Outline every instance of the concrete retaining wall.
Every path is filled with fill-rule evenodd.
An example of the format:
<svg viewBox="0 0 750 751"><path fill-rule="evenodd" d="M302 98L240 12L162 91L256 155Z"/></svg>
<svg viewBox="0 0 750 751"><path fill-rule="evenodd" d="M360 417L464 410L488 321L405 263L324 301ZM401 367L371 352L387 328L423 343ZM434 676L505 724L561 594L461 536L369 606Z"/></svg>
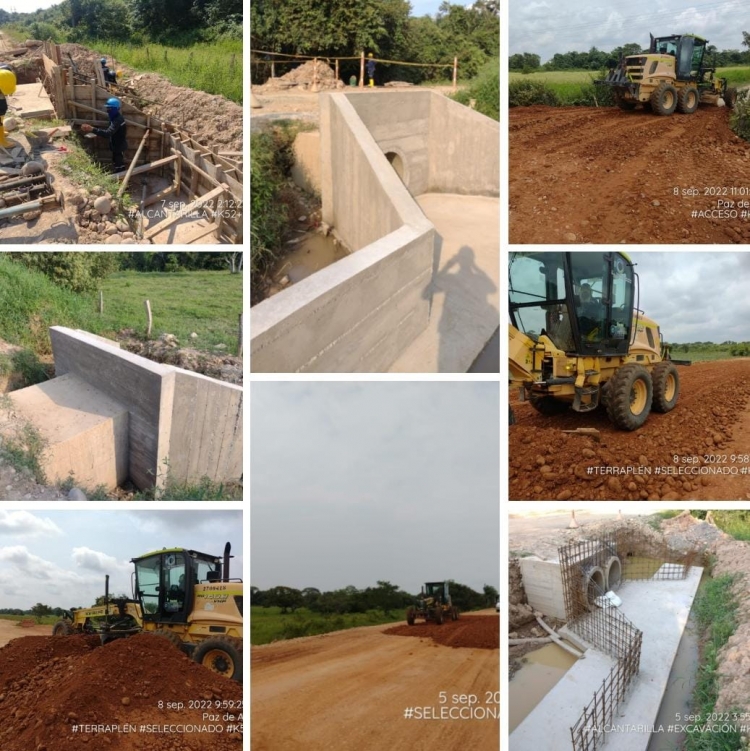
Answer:
<svg viewBox="0 0 750 751"><path fill-rule="evenodd" d="M434 259L434 229L395 172L344 93L321 95L322 219L335 227L340 238L355 252L252 308L252 367L255 372L376 372L385 370L427 325L429 312L428 288Z"/></svg>
<svg viewBox="0 0 750 751"><path fill-rule="evenodd" d="M311 193L320 194L321 190L320 138L319 132L301 132L296 136L293 147L295 163L292 168L292 177L296 184Z"/></svg>
<svg viewBox="0 0 750 751"><path fill-rule="evenodd" d="M72 374L123 406L128 412L128 428L127 475L140 488L163 487L168 469L170 478L178 482L196 481L205 476L216 482L237 481L242 473L242 426L243 388L170 366L159 364L111 345L87 334L62 327L52 327L50 331L57 377Z"/></svg>
<svg viewBox="0 0 750 751"><path fill-rule="evenodd" d="M547 616L566 621L566 616L560 564L533 558L520 558L520 565L523 583L529 605Z"/></svg>

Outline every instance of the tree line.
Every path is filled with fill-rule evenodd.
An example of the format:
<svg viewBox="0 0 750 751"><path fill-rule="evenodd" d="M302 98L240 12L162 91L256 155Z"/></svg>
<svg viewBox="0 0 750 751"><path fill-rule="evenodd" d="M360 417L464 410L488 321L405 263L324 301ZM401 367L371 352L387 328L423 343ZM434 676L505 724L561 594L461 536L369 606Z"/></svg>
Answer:
<svg viewBox="0 0 750 751"><path fill-rule="evenodd" d="M476 0L470 7L443 1L435 16L412 17L409 0L330 0L313 4L306 0L286 0L282 2L265 2L251 3L251 43L253 49L293 55L358 56L362 50L378 58L410 62L452 65L455 55L459 60L459 74L465 78L472 78L482 65L499 54L499 0ZM450 76L450 68L434 69L389 65L387 75L390 80L404 80L416 83ZM253 83L263 83L270 75L270 55L266 60L260 52L253 57L252 76ZM359 73L359 61L342 62L341 77ZM277 66L277 76L286 71L287 67Z"/></svg>
<svg viewBox="0 0 750 751"><path fill-rule="evenodd" d="M611 67L622 57L642 53L642 45L635 43L629 43L613 49L610 53L593 47L587 52L571 51L564 53L557 53L548 61L542 64L540 55L526 52L509 56L509 70L514 71L530 72L541 71L589 70L600 70ZM714 45L709 44L706 49L706 60L717 67L726 67L746 64L750 64L750 33L743 31L742 45L747 50L720 50Z"/></svg>
<svg viewBox="0 0 750 751"><path fill-rule="evenodd" d="M387 614L406 608L414 603L416 596L404 591L400 587L389 582L379 580L376 587L368 587L360 590L351 585L341 589L329 591L322 591L314 587L299 589L279 585L266 590L262 590L252 585L250 589L251 605L266 607L280 607L282 613L288 613L304 607L314 612L325 614L363 613L372 610L379 610ZM484 585L482 593L478 592L465 585L450 580L449 586L452 602L462 611L476 610L494 606L498 598L498 590L490 585Z"/></svg>
<svg viewBox="0 0 750 751"><path fill-rule="evenodd" d="M174 43L181 37L185 43L202 39L227 38L242 39L242 27L243 11L242 0L65 0L47 9L39 9L31 13L8 12L0 9L0 25L10 25L34 38L59 42L83 42L89 39L105 39L137 43L149 40Z"/></svg>

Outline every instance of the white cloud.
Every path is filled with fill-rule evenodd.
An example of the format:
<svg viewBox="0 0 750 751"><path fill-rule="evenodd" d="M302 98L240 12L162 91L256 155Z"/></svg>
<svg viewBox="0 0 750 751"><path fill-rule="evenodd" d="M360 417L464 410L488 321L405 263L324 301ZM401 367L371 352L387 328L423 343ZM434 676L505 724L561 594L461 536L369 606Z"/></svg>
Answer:
<svg viewBox="0 0 750 751"><path fill-rule="evenodd" d="M22 510L0 510L0 536L11 535L15 538L38 536L59 536L63 534L61 529L49 518L43 518Z"/></svg>
<svg viewBox="0 0 750 751"><path fill-rule="evenodd" d="M102 552L93 550L86 547L77 547L73 549L72 556L73 560L78 568L111 575L118 571L123 571L127 573L131 570L131 564L126 561L119 561L114 557Z"/></svg>
<svg viewBox="0 0 750 751"><path fill-rule="evenodd" d="M28 578L43 580L58 580L62 582L79 582L84 579L77 573L66 570L55 564L32 553L23 545L0 547L0 560L10 564L17 572Z"/></svg>

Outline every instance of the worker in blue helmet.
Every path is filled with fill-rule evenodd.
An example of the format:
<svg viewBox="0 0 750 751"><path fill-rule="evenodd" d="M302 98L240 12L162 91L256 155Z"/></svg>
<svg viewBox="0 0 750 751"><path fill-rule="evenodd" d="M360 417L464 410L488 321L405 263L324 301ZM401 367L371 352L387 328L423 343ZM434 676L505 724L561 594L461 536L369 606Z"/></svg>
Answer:
<svg viewBox="0 0 750 751"><path fill-rule="evenodd" d="M126 136L126 122L121 112L121 103L119 99L112 97L106 101L106 107L109 119L109 127L105 129L94 127L87 123L81 126L82 132L87 133L92 132L98 136L108 138L113 157L113 168L116 173L125 170L124 155L128 147Z"/></svg>
<svg viewBox="0 0 750 751"><path fill-rule="evenodd" d="M117 83L117 78L116 71L112 70L108 67L106 57L102 57L100 61L102 68L104 80L109 88L109 84Z"/></svg>

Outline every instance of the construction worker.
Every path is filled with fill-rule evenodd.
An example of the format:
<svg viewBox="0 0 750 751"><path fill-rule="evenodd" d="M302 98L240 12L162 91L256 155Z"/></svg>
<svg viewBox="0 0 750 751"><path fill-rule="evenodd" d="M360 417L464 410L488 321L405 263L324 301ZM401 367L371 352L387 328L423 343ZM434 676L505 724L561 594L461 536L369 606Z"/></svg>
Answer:
<svg viewBox="0 0 750 751"><path fill-rule="evenodd" d="M113 169L115 173L125 170L124 154L128 147L126 137L126 123L121 111L121 103L119 99L112 97L106 101L106 107L110 123L108 128L104 129L96 128L85 122L81 127L82 132L87 133L93 132L98 136L108 138L113 157Z"/></svg>
<svg viewBox="0 0 750 751"><path fill-rule="evenodd" d="M0 146L8 147L14 144L7 139L5 128L3 125L3 120L8 110L8 106L6 97L11 95L15 92L17 83L15 74L10 66L4 64L0 66Z"/></svg>
<svg viewBox="0 0 750 751"><path fill-rule="evenodd" d="M108 86L113 83L116 84L117 82L117 76L115 71L109 69L106 58L102 57L100 60L101 65L105 82Z"/></svg>
<svg viewBox="0 0 750 751"><path fill-rule="evenodd" d="M367 75L369 79L369 86L374 87L375 85L374 78L376 63L373 57L373 53L368 53L368 60L366 64Z"/></svg>

